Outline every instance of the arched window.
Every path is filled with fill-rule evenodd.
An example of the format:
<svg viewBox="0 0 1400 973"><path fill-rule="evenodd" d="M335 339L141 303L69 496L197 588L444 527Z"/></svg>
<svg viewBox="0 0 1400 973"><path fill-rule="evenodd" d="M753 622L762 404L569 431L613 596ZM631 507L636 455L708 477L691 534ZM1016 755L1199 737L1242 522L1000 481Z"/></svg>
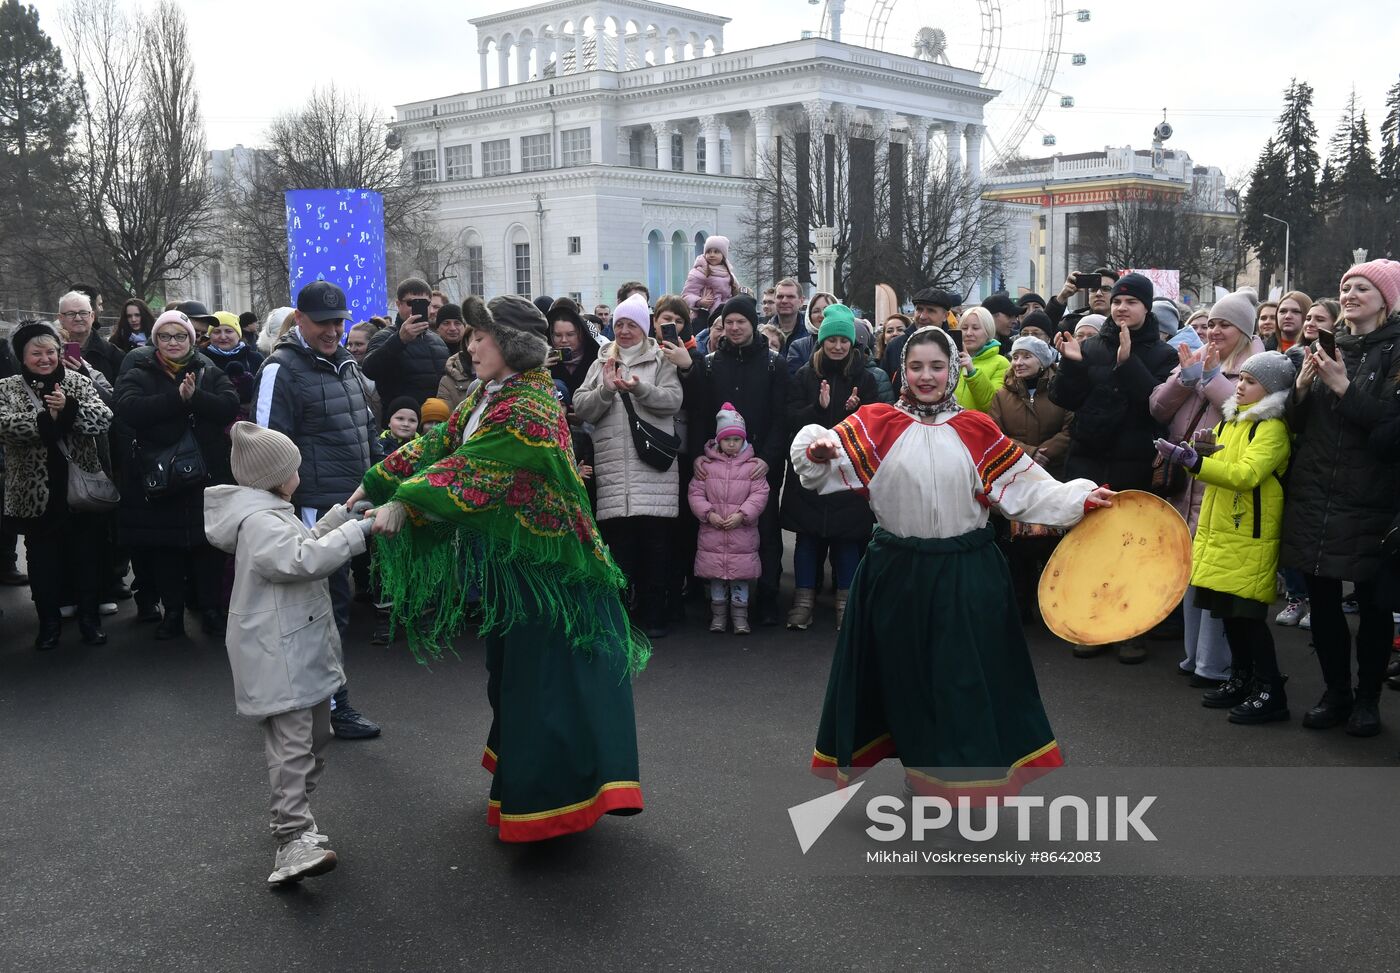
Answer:
<svg viewBox="0 0 1400 973"><path fill-rule="evenodd" d="M466 277L466 291L467 295L485 296L484 275L484 248L479 234L473 229L468 229L464 235L464 254Z"/></svg>
<svg viewBox="0 0 1400 973"><path fill-rule="evenodd" d="M694 238L694 251L692 258L700 256L704 251L704 245L707 234L702 231L697 231Z"/></svg>
<svg viewBox="0 0 1400 973"><path fill-rule="evenodd" d="M665 256L661 233L657 230L652 230L647 239L647 286L652 295L659 295L664 292L665 274Z"/></svg>
<svg viewBox="0 0 1400 973"><path fill-rule="evenodd" d="M673 235L671 242L671 286L668 293L679 295L683 290L688 272L693 263L693 255L689 254L690 249L686 235L682 231L676 230Z"/></svg>
<svg viewBox="0 0 1400 973"><path fill-rule="evenodd" d="M513 293L528 298L532 297L532 272L530 240L527 231L522 227L516 226L511 233L506 263L510 282L513 286Z"/></svg>

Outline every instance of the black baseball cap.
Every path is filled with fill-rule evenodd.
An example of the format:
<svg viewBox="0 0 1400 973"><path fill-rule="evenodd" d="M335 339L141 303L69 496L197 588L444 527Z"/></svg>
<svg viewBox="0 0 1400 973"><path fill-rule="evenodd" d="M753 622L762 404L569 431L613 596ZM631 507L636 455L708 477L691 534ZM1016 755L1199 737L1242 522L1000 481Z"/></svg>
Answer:
<svg viewBox="0 0 1400 973"><path fill-rule="evenodd" d="M296 310L301 312L315 322L342 321L350 318L345 294L339 287L329 281L319 280L305 285L297 295Z"/></svg>

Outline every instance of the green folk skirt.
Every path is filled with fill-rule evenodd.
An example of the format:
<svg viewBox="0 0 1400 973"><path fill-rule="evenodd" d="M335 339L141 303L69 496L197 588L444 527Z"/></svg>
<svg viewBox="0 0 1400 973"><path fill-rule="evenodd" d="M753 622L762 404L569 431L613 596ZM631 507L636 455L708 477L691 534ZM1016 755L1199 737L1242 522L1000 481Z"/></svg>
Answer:
<svg viewBox="0 0 1400 973"><path fill-rule="evenodd" d="M493 774L486 820L505 842L531 842L589 829L603 814L630 815L643 810L631 684L622 655L593 655L573 646L537 611L530 611L506 633L486 637L487 695L494 715L481 763ZM620 630L626 631L627 622L617 598L599 599L598 612L615 612Z"/></svg>
<svg viewBox="0 0 1400 973"><path fill-rule="evenodd" d="M899 758L916 793L949 797L1015 795L1027 781L1064 763L1043 707L1023 631L1012 606L1016 602L1006 561L994 543L994 529L989 525L959 537L935 539L899 538L878 527L855 576L830 675L812 761L812 772L835 779L839 785L886 758Z"/></svg>

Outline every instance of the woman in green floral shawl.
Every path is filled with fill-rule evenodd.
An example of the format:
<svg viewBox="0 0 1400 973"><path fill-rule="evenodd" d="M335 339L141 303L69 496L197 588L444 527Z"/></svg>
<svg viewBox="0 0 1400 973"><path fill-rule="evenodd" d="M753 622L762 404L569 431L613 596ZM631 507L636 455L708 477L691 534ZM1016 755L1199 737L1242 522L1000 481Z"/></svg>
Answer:
<svg viewBox="0 0 1400 973"><path fill-rule="evenodd" d="M536 306L520 297L500 297L480 314L468 347L480 383L438 429L409 443L367 473L354 501L365 495L376 505L376 570L397 622L408 630L415 654L437 656L443 643L461 628L471 607L479 607L487 645L488 697L494 715L482 763L493 775L487 819L505 841L534 841L587 829L604 813L635 814L642 806L630 678L644 667L650 650L644 637L632 629L619 597L625 580L600 539L572 453L568 426L543 363L548 325Z"/></svg>

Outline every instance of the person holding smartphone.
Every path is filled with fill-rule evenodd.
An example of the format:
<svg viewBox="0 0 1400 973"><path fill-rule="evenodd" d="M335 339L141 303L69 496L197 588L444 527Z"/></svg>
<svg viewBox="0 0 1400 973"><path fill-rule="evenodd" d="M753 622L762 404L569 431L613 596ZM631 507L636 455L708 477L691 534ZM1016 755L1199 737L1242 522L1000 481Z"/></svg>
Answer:
<svg viewBox="0 0 1400 973"><path fill-rule="evenodd" d="M1072 332L1083 317L1090 314L1109 315L1110 294L1119 277L1117 273L1107 268L1099 268L1091 272L1076 272L1070 275L1059 293L1051 297L1045 308L1046 314L1059 330ZM1068 310L1069 301L1078 293L1086 294L1088 306L1072 311Z"/></svg>
<svg viewBox="0 0 1400 973"><path fill-rule="evenodd" d="M382 401L388 402L401 396L409 396L419 404L436 394L449 357L448 345L430 328L431 288L422 278L407 278L397 288L397 316L394 324L375 335L361 366L365 375L375 382Z"/></svg>
<svg viewBox="0 0 1400 973"><path fill-rule="evenodd" d="M545 362L553 378L564 383L570 401L581 385L594 361L598 358L599 344L592 336L577 304L569 298L561 297L553 301L546 315L550 328L551 351Z"/></svg>

